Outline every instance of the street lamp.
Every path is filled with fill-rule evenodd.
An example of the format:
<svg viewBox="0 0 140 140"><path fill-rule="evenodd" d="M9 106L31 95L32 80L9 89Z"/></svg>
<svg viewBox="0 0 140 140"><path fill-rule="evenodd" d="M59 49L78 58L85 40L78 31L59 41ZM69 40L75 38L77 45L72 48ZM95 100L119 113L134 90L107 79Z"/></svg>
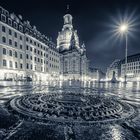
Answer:
<svg viewBox="0 0 140 140"><path fill-rule="evenodd" d="M128 26L127 24L122 24L121 26L120 24L119 32L125 35L125 44L126 42L125 47L125 81L124 81L126 84L127 80L126 82L127 74L127 53L128 51L127 40Z"/></svg>

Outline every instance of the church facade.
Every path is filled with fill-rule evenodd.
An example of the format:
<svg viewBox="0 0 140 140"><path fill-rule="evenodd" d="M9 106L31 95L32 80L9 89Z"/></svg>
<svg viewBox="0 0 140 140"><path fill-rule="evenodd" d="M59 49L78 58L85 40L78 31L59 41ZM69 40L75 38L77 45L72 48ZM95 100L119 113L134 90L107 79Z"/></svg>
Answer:
<svg viewBox="0 0 140 140"><path fill-rule="evenodd" d="M89 64L86 54L86 49L84 43L82 45L79 41L79 38L77 32L77 30L74 30L72 22L73 17L69 14L67 14L63 17L64 19L64 24L62 29L61 32L58 33L57 44L57 49L59 50L60 56L60 75L62 75L64 80L73 80L71 79L78 80L83 80L87 79L88 75L88 62Z"/></svg>

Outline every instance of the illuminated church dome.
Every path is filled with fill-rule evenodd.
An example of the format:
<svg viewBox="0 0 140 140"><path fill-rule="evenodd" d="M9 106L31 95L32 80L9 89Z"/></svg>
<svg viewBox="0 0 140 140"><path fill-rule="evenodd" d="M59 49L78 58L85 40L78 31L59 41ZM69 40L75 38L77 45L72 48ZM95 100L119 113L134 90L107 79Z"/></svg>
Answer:
<svg viewBox="0 0 140 140"><path fill-rule="evenodd" d="M67 14L63 17L64 19L64 24L61 32L59 32L57 40L57 48L61 51L65 50L69 50L70 48L71 42L71 38L73 34L75 41L75 47L78 48L79 48L79 39L77 33L77 31L73 29L72 21L73 17L69 14Z"/></svg>

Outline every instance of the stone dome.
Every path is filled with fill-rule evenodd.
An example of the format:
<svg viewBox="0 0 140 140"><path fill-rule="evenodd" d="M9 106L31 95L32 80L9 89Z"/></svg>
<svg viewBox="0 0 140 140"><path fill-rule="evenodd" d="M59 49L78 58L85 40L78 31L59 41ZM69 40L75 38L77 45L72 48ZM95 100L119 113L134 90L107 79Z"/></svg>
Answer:
<svg viewBox="0 0 140 140"><path fill-rule="evenodd" d="M64 50L69 50L70 48L70 46L72 34L74 34L75 42L76 42L75 47L79 48L79 39L77 33L77 31L73 29L72 20L73 19L71 15L70 14L66 14L63 18L64 18L64 24L61 32L59 32L57 40L57 47L58 49L63 51Z"/></svg>

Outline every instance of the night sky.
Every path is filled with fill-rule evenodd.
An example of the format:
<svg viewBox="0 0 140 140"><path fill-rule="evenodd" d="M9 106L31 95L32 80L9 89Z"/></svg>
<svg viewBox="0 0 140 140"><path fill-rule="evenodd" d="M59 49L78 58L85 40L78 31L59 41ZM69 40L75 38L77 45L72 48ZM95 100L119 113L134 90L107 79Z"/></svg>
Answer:
<svg viewBox="0 0 140 140"><path fill-rule="evenodd" d="M61 31L63 24L63 17L66 12L66 5L69 4L70 6L70 13L73 17L73 23L74 27L78 32L79 37L81 42L85 42L88 57L92 66L99 68L105 71L107 67L110 63L116 59L120 59L124 58L124 54L125 44L124 37L117 38L114 34L113 29L114 31L114 25L122 19L130 18L130 19L135 21L131 23L134 25L130 35L128 35L128 54L140 53L140 0L43 0L0 0L0 4L3 8L7 9L10 13L13 12L17 15L20 14L22 15L24 20L30 20L31 25L35 25L40 32L52 38L55 43L59 31Z"/></svg>

